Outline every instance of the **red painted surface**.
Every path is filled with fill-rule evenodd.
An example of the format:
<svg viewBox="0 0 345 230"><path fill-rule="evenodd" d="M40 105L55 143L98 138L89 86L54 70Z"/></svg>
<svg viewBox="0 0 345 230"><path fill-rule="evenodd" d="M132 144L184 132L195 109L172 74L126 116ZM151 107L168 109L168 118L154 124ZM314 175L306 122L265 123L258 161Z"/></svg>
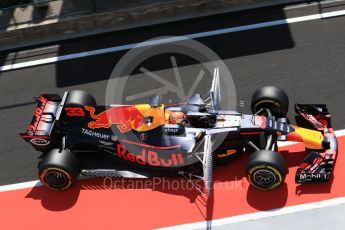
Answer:
<svg viewBox="0 0 345 230"><path fill-rule="evenodd" d="M165 180L162 184L153 186L158 180L136 180L126 179L122 183L121 179L104 181L107 186L116 185L117 188L110 189L104 188L102 179L85 180L81 181L69 191L63 192L52 191L44 187L38 187L0 193L0 203L1 229L25 229L29 228L48 229L70 229L74 227L81 229L148 229L199 221L207 219L214 219L295 205L345 196L345 186L343 182L343 176L345 172L345 144L345 137L339 137L339 155L332 183L301 185L294 184L294 177L297 166L307 154L303 152L303 145L294 145L281 148L289 164L289 173L286 179L286 184L273 191L260 191L248 186L248 182L244 178L244 167L247 157L246 155L237 160L231 165L219 168L215 170L214 196L210 197L207 206L204 199L195 189L183 190L181 186L187 187L186 181L183 183L177 180ZM139 188L134 188L136 182ZM175 189L178 185L181 189Z"/></svg>

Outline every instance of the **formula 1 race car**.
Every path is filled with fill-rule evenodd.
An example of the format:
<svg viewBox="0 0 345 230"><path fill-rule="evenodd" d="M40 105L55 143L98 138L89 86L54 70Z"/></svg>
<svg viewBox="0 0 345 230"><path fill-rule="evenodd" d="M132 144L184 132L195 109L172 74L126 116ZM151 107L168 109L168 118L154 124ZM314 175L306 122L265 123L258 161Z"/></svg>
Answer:
<svg viewBox="0 0 345 230"><path fill-rule="evenodd" d="M243 114L238 112L221 110L220 102L219 69L215 70L208 101L203 100L197 93L186 103L170 106L162 105L155 95L148 104L100 106L89 93L79 90L68 91L61 97L54 94L43 94L35 99L38 103L31 123L25 133L21 133L22 138L42 153L38 167L39 177L43 184L55 190L64 190L69 188L79 175L88 176L145 177L168 176L180 176L203 179L205 183L204 190L208 194L212 188L213 166L230 162L244 152L252 152L245 168L249 183L259 189L268 190L276 188L283 183L287 172L287 167L284 159L278 151L277 141L292 141L303 142L309 154L296 171L296 183L330 181L337 154L337 141L332 128L330 116L325 105L319 104L295 104L297 125L291 125L286 115L289 107L289 98L283 90L274 86L265 86L258 89L252 96L251 108L254 115Z"/></svg>

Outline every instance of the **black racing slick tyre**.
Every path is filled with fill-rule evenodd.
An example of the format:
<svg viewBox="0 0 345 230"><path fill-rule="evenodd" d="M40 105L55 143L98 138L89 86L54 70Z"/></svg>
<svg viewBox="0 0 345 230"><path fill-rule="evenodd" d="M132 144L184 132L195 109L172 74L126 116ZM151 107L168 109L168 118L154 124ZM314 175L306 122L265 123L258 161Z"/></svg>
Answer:
<svg viewBox="0 0 345 230"><path fill-rule="evenodd" d="M254 114L263 109L263 110L268 109L271 111L274 116L281 117L285 117L288 111L289 105L289 99L285 91L278 87L274 86L264 86L259 88L254 92L254 93L252 97L251 104L251 109L253 113Z"/></svg>
<svg viewBox="0 0 345 230"><path fill-rule="evenodd" d="M253 153L250 157L247 163L246 170L246 174L250 184L259 189L264 190L271 190L276 188L280 186L284 182L287 172L287 168L286 163L283 157L278 153L273 151L267 150L260 150Z"/></svg>
<svg viewBox="0 0 345 230"><path fill-rule="evenodd" d="M65 103L66 106L92 106L96 105L96 101L94 97L89 93L85 91L81 90L71 90L73 91L69 91L68 96Z"/></svg>
<svg viewBox="0 0 345 230"><path fill-rule="evenodd" d="M43 158L39 165L39 177L41 182L48 187L55 190L65 190L71 187L74 182L79 174L80 170L79 162L77 158L70 152L66 150L53 149Z"/></svg>

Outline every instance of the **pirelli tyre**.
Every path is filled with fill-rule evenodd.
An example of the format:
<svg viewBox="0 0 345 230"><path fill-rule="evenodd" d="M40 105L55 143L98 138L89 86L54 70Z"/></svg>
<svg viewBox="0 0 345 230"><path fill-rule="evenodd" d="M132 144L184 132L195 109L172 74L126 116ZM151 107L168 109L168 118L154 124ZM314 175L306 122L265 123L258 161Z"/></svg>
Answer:
<svg viewBox="0 0 345 230"><path fill-rule="evenodd" d="M284 181L286 176L287 170L286 162L282 156L278 153L273 151L267 150L260 150L253 153L250 157L247 163L246 170L246 174L250 184L259 189L266 190L271 190L276 188L280 186Z"/></svg>
<svg viewBox="0 0 345 230"><path fill-rule="evenodd" d="M74 182L79 174L80 170L79 162L77 158L70 152L66 150L53 149L43 158L39 165L39 177L41 182L48 187L55 190L65 190L71 187Z"/></svg>
<svg viewBox="0 0 345 230"><path fill-rule="evenodd" d="M251 109L253 113L254 114L255 114L261 110L265 113L265 109L269 109L275 117L285 117L288 111L289 105L289 99L287 95L284 90L276 86L264 86L259 88L254 92L254 93L252 97L251 104Z"/></svg>
<svg viewBox="0 0 345 230"><path fill-rule="evenodd" d="M85 91L81 90L71 90L73 91L69 91L65 104L67 106L85 106L87 105L94 106L96 105L96 101L94 97L89 93Z"/></svg>

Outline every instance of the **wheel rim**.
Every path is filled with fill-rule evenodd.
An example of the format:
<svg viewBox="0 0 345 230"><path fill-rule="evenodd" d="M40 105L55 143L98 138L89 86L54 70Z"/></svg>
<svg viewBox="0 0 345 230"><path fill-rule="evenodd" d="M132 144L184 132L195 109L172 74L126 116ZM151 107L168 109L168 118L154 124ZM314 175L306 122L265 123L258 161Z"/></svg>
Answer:
<svg viewBox="0 0 345 230"><path fill-rule="evenodd" d="M277 179L276 175L271 171L266 169L259 169L253 174L253 178L255 182L256 183L261 187L269 187L274 184L276 183Z"/></svg>
<svg viewBox="0 0 345 230"><path fill-rule="evenodd" d="M59 190L62 190L67 188L70 186L71 182L69 175L65 172L63 170L51 169L46 172L44 178L44 184L45 184L51 188Z"/></svg>

